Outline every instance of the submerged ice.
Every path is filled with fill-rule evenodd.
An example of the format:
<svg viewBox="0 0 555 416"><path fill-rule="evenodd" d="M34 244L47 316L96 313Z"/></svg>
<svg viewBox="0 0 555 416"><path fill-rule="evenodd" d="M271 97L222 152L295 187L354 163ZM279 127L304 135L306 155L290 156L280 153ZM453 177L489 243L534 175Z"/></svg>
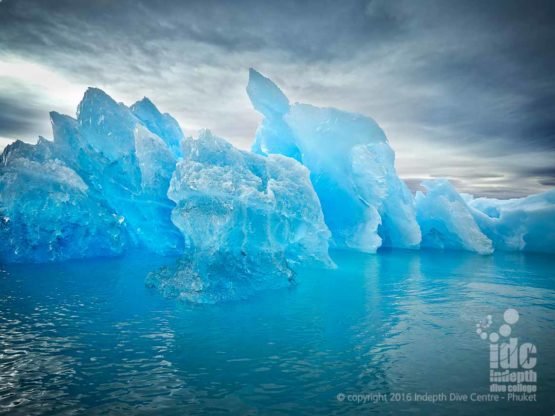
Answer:
<svg viewBox="0 0 555 416"><path fill-rule="evenodd" d="M197 139L185 138L175 118L160 112L147 97L129 107L117 102L99 89L90 88L79 105L76 118L52 112L53 142L41 137L35 146L18 141L5 148L0 159L0 262L39 262L121 255L135 248L182 257L175 266L151 274L148 283L169 294L197 302L211 302L244 297L263 288L281 286L293 280L299 265L331 266L328 247L374 253L381 247L465 250L487 255L497 250L516 251L555 252L555 191L513 200L499 200L459 194L447 180L425 180L422 191L413 196L395 170L395 155L382 129L370 118L340 110L290 102L286 95L269 79L251 69L246 91L254 107L263 117L250 152L240 150L205 130Z"/></svg>

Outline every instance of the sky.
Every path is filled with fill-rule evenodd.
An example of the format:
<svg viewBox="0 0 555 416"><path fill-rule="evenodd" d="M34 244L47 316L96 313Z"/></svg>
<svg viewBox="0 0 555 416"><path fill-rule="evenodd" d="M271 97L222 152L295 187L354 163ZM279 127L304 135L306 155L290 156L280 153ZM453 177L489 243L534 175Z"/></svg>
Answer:
<svg viewBox="0 0 555 416"><path fill-rule="evenodd" d="M448 177L461 192L504 198L518 197L551 189L555 184L555 1L346 0L342 1L250 1L26 0L0 0L0 149L15 139L34 143L39 135L51 138L48 112L52 110L72 115L87 86L100 87L115 99L129 105L145 96L178 120L186 134L195 136L200 129L207 128L241 148L249 149L261 117L252 107L245 92L249 67L253 67L276 82L291 100L361 113L373 118L383 128L396 152L398 173L414 190L423 178Z"/></svg>

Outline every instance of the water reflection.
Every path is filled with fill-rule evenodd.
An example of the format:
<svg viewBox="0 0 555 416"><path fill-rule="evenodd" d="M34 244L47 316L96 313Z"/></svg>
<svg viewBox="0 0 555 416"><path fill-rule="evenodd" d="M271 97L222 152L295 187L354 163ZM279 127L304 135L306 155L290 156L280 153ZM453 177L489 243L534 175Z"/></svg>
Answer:
<svg viewBox="0 0 555 416"><path fill-rule="evenodd" d="M309 414L322 413L353 414L412 412L434 414L480 414L485 411L517 414L527 411L553 410L555 351L551 341L555 332L554 260L542 256L508 255L482 256L460 253L385 251L375 256L335 252L336 270L301 270L297 287L265 293L247 301L199 307L168 300L143 285L146 273L173 259L160 259L141 256L117 260L79 262L60 265L3 267L0 277L0 410L16 414L71 414L83 411L94 414L116 413L199 414L226 412L233 414ZM337 393L456 391L485 391L487 387L487 348L473 331L476 320L488 314L497 314L509 306L519 309L523 320L518 335L534 341L539 351L540 402L534 405L462 406L458 404L413 407L410 403L360 405L338 402Z"/></svg>

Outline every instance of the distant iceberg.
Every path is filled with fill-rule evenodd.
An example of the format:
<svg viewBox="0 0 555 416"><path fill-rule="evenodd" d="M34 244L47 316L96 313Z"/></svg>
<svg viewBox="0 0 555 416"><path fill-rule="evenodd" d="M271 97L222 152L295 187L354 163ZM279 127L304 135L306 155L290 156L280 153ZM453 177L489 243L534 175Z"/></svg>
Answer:
<svg viewBox="0 0 555 416"><path fill-rule="evenodd" d="M422 182L422 186L426 189L426 193L418 191L416 195L417 216L422 232L422 248L464 250L484 254L490 254L494 251L492 242L481 230L473 217L471 209L448 181L444 180L430 180Z"/></svg>
<svg viewBox="0 0 555 416"><path fill-rule="evenodd" d="M518 199L501 200L489 198L474 198L467 195L467 203L476 222L482 231L493 243L496 250L507 251L525 251L551 253L555 253L555 189L547 192Z"/></svg>
<svg viewBox="0 0 555 416"><path fill-rule="evenodd" d="M503 200L488 198L478 198L465 194L460 195L448 181L444 179L426 181L422 184L427 193L420 192L416 193L417 216L423 235L422 247L431 248L464 250L488 255L494 251L517 251L555 253L555 190L522 198Z"/></svg>

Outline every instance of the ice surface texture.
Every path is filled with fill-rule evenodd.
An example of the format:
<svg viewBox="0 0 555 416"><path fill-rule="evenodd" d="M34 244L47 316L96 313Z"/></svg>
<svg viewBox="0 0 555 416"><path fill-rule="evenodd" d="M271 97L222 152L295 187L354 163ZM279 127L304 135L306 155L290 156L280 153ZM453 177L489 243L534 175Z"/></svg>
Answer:
<svg viewBox="0 0 555 416"><path fill-rule="evenodd" d="M84 181L77 173L61 160L52 157L53 144L41 138L38 144L34 146L20 142L16 142L7 148L2 156L0 168L0 261L51 261L85 257L121 254L129 242L123 221Z"/></svg>
<svg viewBox="0 0 555 416"><path fill-rule="evenodd" d="M178 163L170 184L168 195L177 204L172 213L172 219L182 232L186 240L186 253L177 268L170 268L150 276L149 284L162 288L164 292L196 302L213 302L244 297L262 288L287 285L294 276L293 267L299 264L324 266L333 264L328 255L329 231L324 222L319 200L311 185L307 169L295 160L278 155L267 158L237 149L224 140L214 136L208 131L203 131L198 139L183 141L183 159Z"/></svg>
<svg viewBox="0 0 555 416"><path fill-rule="evenodd" d="M382 246L409 248L418 248L421 240L421 233L417 223L413 197L404 183L397 176L394 165L394 154L382 130L371 118L330 108L320 108L304 104L290 105L288 99L274 83L251 68L247 92L255 109L265 116L257 132L252 151L263 155L282 154L298 160L309 169L312 183L320 199L326 223L332 232L334 247L349 248L372 253Z"/></svg>

